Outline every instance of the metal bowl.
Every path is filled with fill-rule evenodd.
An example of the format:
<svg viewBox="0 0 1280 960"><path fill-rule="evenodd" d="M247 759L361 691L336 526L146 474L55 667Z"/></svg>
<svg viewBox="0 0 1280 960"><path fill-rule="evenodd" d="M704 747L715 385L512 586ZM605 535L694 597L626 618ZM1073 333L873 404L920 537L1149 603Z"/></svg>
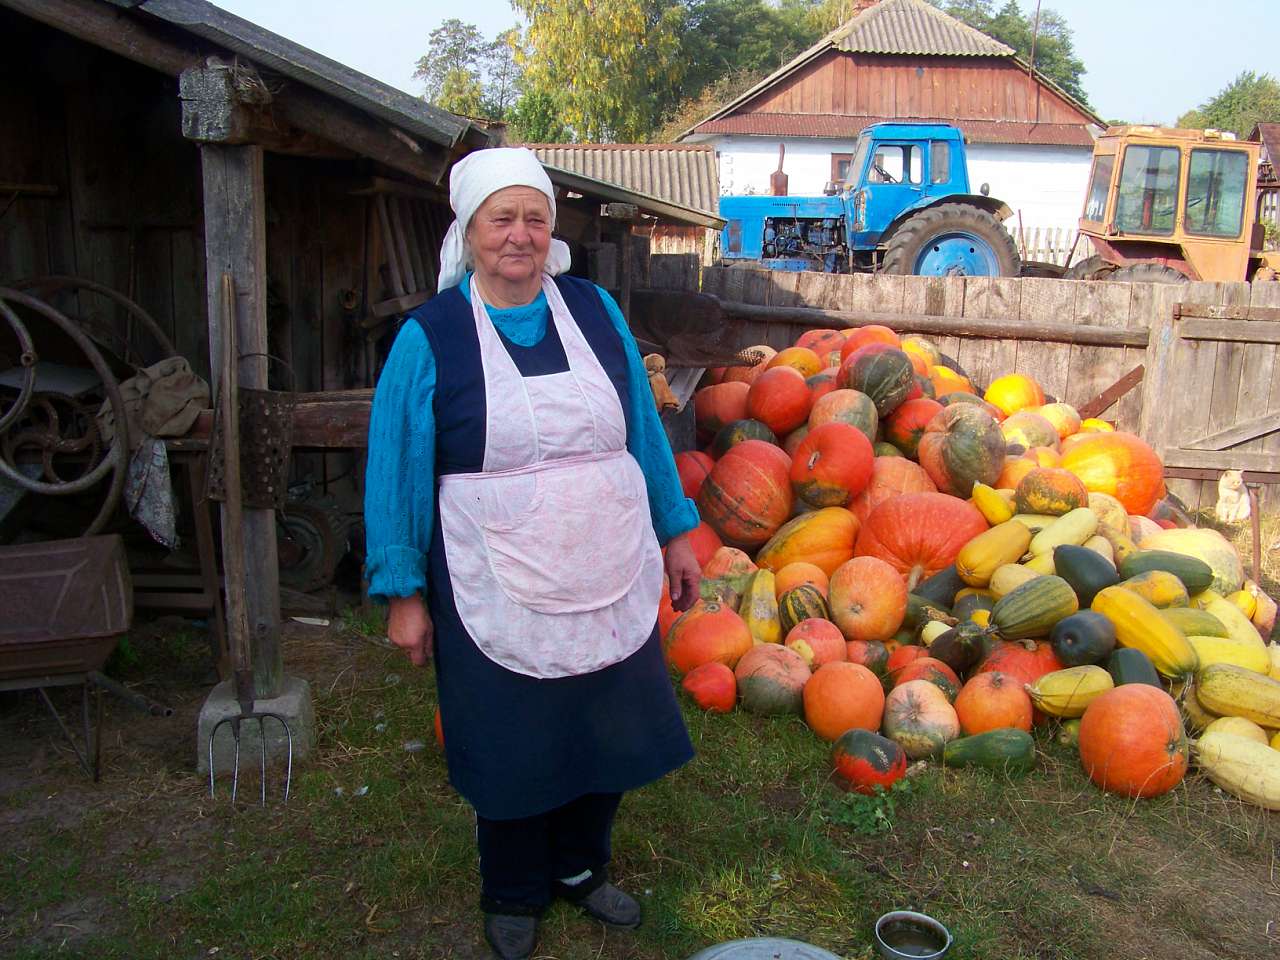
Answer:
<svg viewBox="0 0 1280 960"><path fill-rule="evenodd" d="M953 943L953 937L943 924L925 914L912 911L892 911L881 916L875 924L875 942L880 955L885 960L938 960L948 952Z"/></svg>
<svg viewBox="0 0 1280 960"><path fill-rule="evenodd" d="M700 951L688 960L840 960L836 955L813 945L791 939L770 937L761 937L736 940L712 946Z"/></svg>

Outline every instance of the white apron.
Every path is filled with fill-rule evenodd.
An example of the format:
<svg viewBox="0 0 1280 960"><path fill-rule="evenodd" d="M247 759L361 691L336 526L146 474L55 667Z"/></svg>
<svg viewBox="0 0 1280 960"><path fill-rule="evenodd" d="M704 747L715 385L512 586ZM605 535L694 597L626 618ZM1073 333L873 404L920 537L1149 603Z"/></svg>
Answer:
<svg viewBox="0 0 1280 960"><path fill-rule="evenodd" d="M592 673L629 657L650 637L659 604L663 569L660 550L651 523L643 472L626 449L626 424L618 394L550 278L543 275L543 289L569 365L567 372L524 378L496 332L472 278L470 292L484 375L486 430L483 472L441 476L438 509L456 609L471 638L488 658L507 669L536 678L555 678Z"/></svg>

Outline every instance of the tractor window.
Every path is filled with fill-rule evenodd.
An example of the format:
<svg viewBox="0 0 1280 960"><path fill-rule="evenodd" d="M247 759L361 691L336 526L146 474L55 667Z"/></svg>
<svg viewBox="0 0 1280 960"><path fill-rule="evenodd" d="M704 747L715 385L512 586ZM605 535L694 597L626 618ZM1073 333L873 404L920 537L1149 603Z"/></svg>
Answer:
<svg viewBox="0 0 1280 960"><path fill-rule="evenodd" d="M1125 150L1117 196L1114 223L1118 230L1129 233L1157 235L1168 235L1173 233L1177 202L1179 171L1179 150L1174 147L1129 145Z"/></svg>
<svg viewBox="0 0 1280 960"><path fill-rule="evenodd" d="M935 184L944 184L950 182L951 177L950 168L951 151L949 142L944 141L933 141L930 145L930 183Z"/></svg>
<svg viewBox="0 0 1280 960"><path fill-rule="evenodd" d="M1241 150L1192 149L1188 172L1188 181L1185 214L1185 227L1188 233L1209 236L1238 237L1242 228L1246 189L1248 180L1248 155Z"/></svg>
<svg viewBox="0 0 1280 960"><path fill-rule="evenodd" d="M869 183L902 184L906 183L917 184L922 181L922 153L917 145L882 144L876 149L867 178Z"/></svg>
<svg viewBox="0 0 1280 960"><path fill-rule="evenodd" d="M1115 154L1101 154L1095 155L1083 219L1101 223L1105 214L1106 205L1115 159Z"/></svg>

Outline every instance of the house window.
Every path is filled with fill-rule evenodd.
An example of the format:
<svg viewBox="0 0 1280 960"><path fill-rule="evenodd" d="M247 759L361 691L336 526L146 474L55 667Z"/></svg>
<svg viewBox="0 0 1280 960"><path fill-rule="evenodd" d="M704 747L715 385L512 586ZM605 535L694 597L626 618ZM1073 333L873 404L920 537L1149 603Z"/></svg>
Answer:
<svg viewBox="0 0 1280 960"><path fill-rule="evenodd" d="M1260 221L1267 221L1280 224L1280 190L1268 189L1260 193L1258 215Z"/></svg>
<svg viewBox="0 0 1280 960"><path fill-rule="evenodd" d="M831 156L831 173L830 180L833 182L846 182L850 180L850 171L852 163L852 154L848 153L833 153Z"/></svg>
<svg viewBox="0 0 1280 960"><path fill-rule="evenodd" d="M922 181L922 153L917 145L883 144L877 148L868 177L869 183L918 184Z"/></svg>
<svg viewBox="0 0 1280 960"><path fill-rule="evenodd" d="M950 167L951 152L949 143L944 141L933 141L930 146L930 183L935 184L944 184L949 182L951 178Z"/></svg>

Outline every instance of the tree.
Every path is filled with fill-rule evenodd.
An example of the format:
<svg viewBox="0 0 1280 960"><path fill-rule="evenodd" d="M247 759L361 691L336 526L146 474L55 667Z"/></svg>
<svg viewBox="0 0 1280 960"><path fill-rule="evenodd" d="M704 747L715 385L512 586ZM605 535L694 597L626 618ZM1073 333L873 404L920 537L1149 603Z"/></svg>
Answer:
<svg viewBox="0 0 1280 960"><path fill-rule="evenodd" d="M1031 62L1034 37L1034 65L1037 71L1060 87L1072 97L1087 106L1089 100L1081 82L1086 70L1082 60L1074 53L1072 32L1064 17L1050 8L1040 9L1038 28L1033 18L1023 14L1016 0L1007 0L999 10L994 10L993 0L929 0L950 15L1014 49L1015 53L1024 60Z"/></svg>
<svg viewBox="0 0 1280 960"><path fill-rule="evenodd" d="M478 65L487 47L483 37L475 26L452 17L428 35L428 53L418 60L413 78L424 82L424 99L446 109L451 109L440 101L448 81L455 91L468 85L462 80L463 75L479 80Z"/></svg>
<svg viewBox="0 0 1280 960"><path fill-rule="evenodd" d="M518 98L518 88L522 72L516 58L520 40L520 31L513 27L501 33L486 48L481 59L484 79L484 116L497 120L504 120Z"/></svg>
<svg viewBox="0 0 1280 960"><path fill-rule="evenodd" d="M520 96L507 116L509 136L513 142L538 143L552 143L571 141L570 132L561 119L560 112L554 98L541 91L527 91Z"/></svg>
<svg viewBox="0 0 1280 960"><path fill-rule="evenodd" d="M638 140L647 137L660 117L662 104L670 101L683 76L685 65L679 54L684 8L677 0L512 0L513 7L526 18L525 47L515 58L525 71L526 89L550 98L558 106L564 122L579 139L590 140Z"/></svg>
<svg viewBox="0 0 1280 960"><path fill-rule="evenodd" d="M1280 121L1280 82L1270 75L1244 71L1230 84L1205 103L1178 118L1177 126L1197 129L1214 128L1230 131L1241 137L1249 136L1255 123Z"/></svg>

